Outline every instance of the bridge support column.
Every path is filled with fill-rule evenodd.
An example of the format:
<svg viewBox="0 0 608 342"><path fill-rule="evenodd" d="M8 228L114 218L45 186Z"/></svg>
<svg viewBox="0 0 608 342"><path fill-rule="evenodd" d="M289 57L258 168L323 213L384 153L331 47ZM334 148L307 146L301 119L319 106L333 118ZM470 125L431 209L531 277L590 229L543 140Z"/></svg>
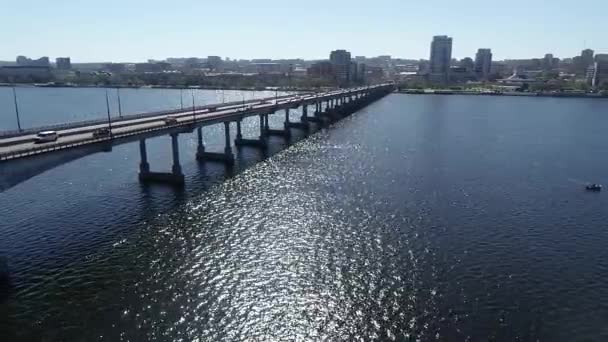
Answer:
<svg viewBox="0 0 608 342"><path fill-rule="evenodd" d="M290 110L291 109L287 108L285 110L285 119L284 126L285 136L291 136L290 125L291 124L290 119Z"/></svg>
<svg viewBox="0 0 608 342"><path fill-rule="evenodd" d="M201 154L197 154L197 159L200 161L213 161L222 162L228 165L234 165L234 156L232 153L230 138L230 121L224 122L225 140L225 144L224 153L212 152L204 152Z"/></svg>
<svg viewBox="0 0 608 342"><path fill-rule="evenodd" d="M145 139L140 140L140 153L141 157L139 178L141 182L146 183L154 182L161 183L167 183L177 185L183 185L184 181L184 175L183 175L179 159L178 133L171 133L173 164L171 173L161 172L151 172L147 160L147 155Z"/></svg>
<svg viewBox="0 0 608 342"><path fill-rule="evenodd" d="M306 120L308 126L310 122L312 122L320 125L324 124L324 122L321 116L321 110L322 110L321 106L321 102L316 102L315 105L315 110L312 116L308 117L307 115Z"/></svg>
<svg viewBox="0 0 608 342"><path fill-rule="evenodd" d="M227 157L229 156L233 161L233 158L230 139L230 123L231 122L228 121L224 122L225 140L225 145L224 152Z"/></svg>
<svg viewBox="0 0 608 342"><path fill-rule="evenodd" d="M263 148L267 147L267 143L264 134L264 115L260 114L259 116L260 126L260 134L259 139L243 139L240 130L240 121L237 121L237 137L235 141L235 146L251 146Z"/></svg>
<svg viewBox="0 0 608 342"><path fill-rule="evenodd" d="M178 135L177 133L173 133L172 135L171 133L172 147L172 151L173 161L172 172L174 176L178 176L182 178L182 182L183 180L183 176L179 158L179 154Z"/></svg>
<svg viewBox="0 0 608 342"><path fill-rule="evenodd" d="M205 152L205 147L203 141L202 127L198 127L197 130L197 151L196 156L197 154L197 159L201 159L203 156Z"/></svg>
<svg viewBox="0 0 608 342"><path fill-rule="evenodd" d="M266 135L269 136L281 136L286 138L290 137L290 131L288 127L288 123L289 109L285 109L286 121L285 120L283 129L274 129L270 128L268 121L268 116L266 119Z"/></svg>
<svg viewBox="0 0 608 342"><path fill-rule="evenodd" d="M308 105L304 104L302 108L302 113L301 120L303 123L307 123L308 119Z"/></svg>
<svg viewBox="0 0 608 342"><path fill-rule="evenodd" d="M288 124L290 121L290 111L288 107L286 110L285 108L285 128L288 129Z"/></svg>
<svg viewBox="0 0 608 342"><path fill-rule="evenodd" d="M242 138L241 124L242 120L240 119L236 121L237 131L236 140L241 140Z"/></svg>
<svg viewBox="0 0 608 342"><path fill-rule="evenodd" d="M304 104L302 107L302 114L300 118L300 122L289 122L288 125L291 128L295 128L300 129L307 130L310 128L308 120L308 105Z"/></svg>
<svg viewBox="0 0 608 342"><path fill-rule="evenodd" d="M141 159L140 166L140 175L142 174L149 173L150 169L149 164L147 160L147 155L146 144L145 139L141 139L139 142L140 150L140 155Z"/></svg>
<svg viewBox="0 0 608 342"><path fill-rule="evenodd" d="M266 145L265 134L265 128L266 130L265 124L267 121L267 116L265 119L265 115L259 115L259 122L260 134L259 138L262 142L263 140L265 145Z"/></svg>

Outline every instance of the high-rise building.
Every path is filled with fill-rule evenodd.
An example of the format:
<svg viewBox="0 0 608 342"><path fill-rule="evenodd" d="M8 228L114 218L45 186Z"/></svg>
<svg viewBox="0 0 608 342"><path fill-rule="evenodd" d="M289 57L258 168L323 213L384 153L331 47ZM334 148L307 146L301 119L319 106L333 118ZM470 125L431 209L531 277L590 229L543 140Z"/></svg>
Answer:
<svg viewBox="0 0 608 342"><path fill-rule="evenodd" d="M71 61L70 57L59 57L55 59L56 63L56 68L60 70L69 70L73 67L71 65Z"/></svg>
<svg viewBox="0 0 608 342"><path fill-rule="evenodd" d="M349 51L343 50L336 50L331 52L330 57L330 61L332 65L336 80L339 86L347 86L352 77L350 77L351 71L351 55Z"/></svg>
<svg viewBox="0 0 608 342"><path fill-rule="evenodd" d="M446 83L449 83L449 74L452 55L452 38L445 35L440 36L434 36L431 44L429 74L431 81Z"/></svg>
<svg viewBox="0 0 608 342"><path fill-rule="evenodd" d="M597 62L608 62L608 54L596 54L594 58L594 61Z"/></svg>
<svg viewBox="0 0 608 342"><path fill-rule="evenodd" d="M478 79L483 80L487 80L489 75L490 75L492 63L492 54L491 49L480 48L476 54L474 71Z"/></svg>
<svg viewBox="0 0 608 342"><path fill-rule="evenodd" d="M587 80L590 85L594 88L598 88L608 84L608 61L598 61L590 65L588 69L587 76Z"/></svg>
<svg viewBox="0 0 608 342"><path fill-rule="evenodd" d="M584 65L586 68L594 62L594 50L590 49L586 49L581 52L581 61Z"/></svg>
<svg viewBox="0 0 608 342"><path fill-rule="evenodd" d="M545 55L542 62L542 66L544 70L550 70L557 66L558 65L554 65L554 55L549 53Z"/></svg>

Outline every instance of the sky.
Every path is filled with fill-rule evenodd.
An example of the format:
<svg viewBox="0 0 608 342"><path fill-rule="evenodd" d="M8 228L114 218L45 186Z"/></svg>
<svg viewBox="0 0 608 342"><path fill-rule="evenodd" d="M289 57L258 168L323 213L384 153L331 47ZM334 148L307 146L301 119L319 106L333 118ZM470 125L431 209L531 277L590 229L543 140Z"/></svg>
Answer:
<svg viewBox="0 0 608 342"><path fill-rule="evenodd" d="M33 58L70 56L73 62L135 62L172 57L204 57L211 55L241 59L265 58L327 59L331 50L348 49L355 56L389 55L403 58L428 59L430 42L435 34L453 36L453 54L454 58L473 57L478 48L492 48L494 59L543 57L546 52L562 58L578 55L583 48L591 48L600 53L608 53L607 24L608 0L573 1L569 0L512 0L506 1L470 0L376 0L372 1L312 0L294 2L270 0L176 0L172 1L112 0L97 1L81 0L43 0L7 1L1 6L0 27L0 60L14 61L18 54Z"/></svg>

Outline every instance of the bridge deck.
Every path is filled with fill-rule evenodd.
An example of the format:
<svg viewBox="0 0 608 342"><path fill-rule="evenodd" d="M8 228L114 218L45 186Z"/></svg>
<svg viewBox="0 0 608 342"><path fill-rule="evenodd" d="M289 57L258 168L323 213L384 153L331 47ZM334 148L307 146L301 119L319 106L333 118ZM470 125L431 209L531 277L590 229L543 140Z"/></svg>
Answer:
<svg viewBox="0 0 608 342"><path fill-rule="evenodd" d="M203 109L179 112L173 111L171 115L177 119L177 123L168 125L164 122L167 113L116 122L112 124L112 139L106 137L102 138L93 138L92 132L99 128L107 127L107 123L58 130L59 138L56 142L40 144L34 144L35 134L27 134L4 139L0 139L0 161L14 159L82 145L103 142L108 142L112 144L121 144L120 138L131 137L157 131L158 135L182 128L209 125L225 121L234 121L244 117L262 114L270 114L283 109L293 108L339 97L365 92L382 86L375 86L367 88L357 88L303 96L299 95L289 96L275 102L274 98L270 99L263 99L249 103L232 105L218 104L210 107L217 106L217 110Z"/></svg>

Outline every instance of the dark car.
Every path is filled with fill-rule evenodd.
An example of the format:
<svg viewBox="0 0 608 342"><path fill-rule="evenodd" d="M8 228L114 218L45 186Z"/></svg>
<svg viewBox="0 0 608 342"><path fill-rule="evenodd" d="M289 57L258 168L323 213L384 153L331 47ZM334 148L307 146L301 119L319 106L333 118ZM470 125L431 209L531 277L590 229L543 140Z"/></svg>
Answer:
<svg viewBox="0 0 608 342"><path fill-rule="evenodd" d="M98 138L107 137L111 135L111 130L108 128L102 128L95 130L92 134L93 138Z"/></svg>

